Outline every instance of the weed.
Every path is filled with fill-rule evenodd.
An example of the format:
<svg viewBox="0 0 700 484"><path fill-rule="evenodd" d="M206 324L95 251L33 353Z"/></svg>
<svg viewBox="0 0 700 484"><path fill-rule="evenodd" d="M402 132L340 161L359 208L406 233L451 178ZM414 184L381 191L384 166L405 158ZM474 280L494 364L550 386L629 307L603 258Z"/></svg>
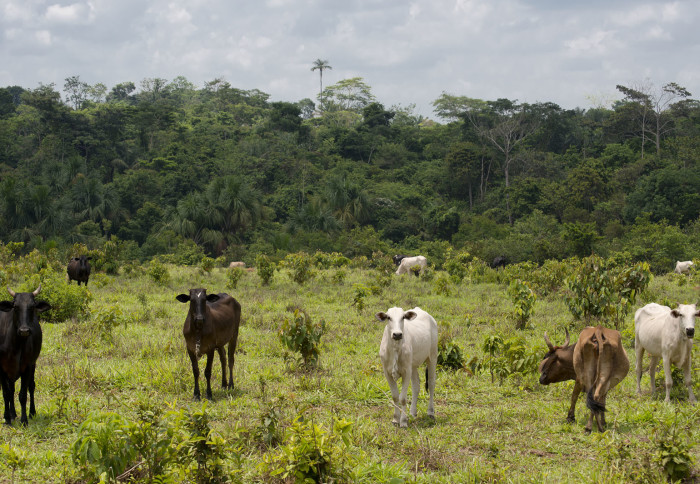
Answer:
<svg viewBox="0 0 700 484"><path fill-rule="evenodd" d="M528 322L533 312L534 305L536 301L536 296L528 284L519 279L515 279L510 285L508 291L515 308L516 329L524 329Z"/></svg>
<svg viewBox="0 0 700 484"><path fill-rule="evenodd" d="M228 268L226 272L227 281L226 284L226 288L230 290L236 289L239 282L245 273L243 269L239 267L235 267L231 268Z"/></svg>
<svg viewBox="0 0 700 484"><path fill-rule="evenodd" d="M262 285L267 286L271 284L276 266L269 258L269 257L263 254L258 254L256 257L256 264L258 276L260 277Z"/></svg>
<svg viewBox="0 0 700 484"><path fill-rule="evenodd" d="M282 324L278 334L281 342L291 351L300 353L303 361L303 365L307 368L313 368L317 366L320 353L319 350L320 339L326 330L326 322L322 319L316 324L312 323L311 319L303 309L296 307L289 307L288 310L293 311L293 318L286 318Z"/></svg>
<svg viewBox="0 0 700 484"><path fill-rule="evenodd" d="M150 261L147 273L152 280L158 284L162 285L166 285L170 279L170 275L166 266L156 258Z"/></svg>
<svg viewBox="0 0 700 484"><path fill-rule="evenodd" d="M28 460L26 452L10 445L10 443L5 443L0 446L0 463L11 470L11 483L15 483L15 475L17 471L23 469L27 466Z"/></svg>
<svg viewBox="0 0 700 484"><path fill-rule="evenodd" d="M361 284L354 284L353 286L354 292L352 305L355 306L356 310L360 313L362 312L365 306L365 298L370 291L367 287Z"/></svg>

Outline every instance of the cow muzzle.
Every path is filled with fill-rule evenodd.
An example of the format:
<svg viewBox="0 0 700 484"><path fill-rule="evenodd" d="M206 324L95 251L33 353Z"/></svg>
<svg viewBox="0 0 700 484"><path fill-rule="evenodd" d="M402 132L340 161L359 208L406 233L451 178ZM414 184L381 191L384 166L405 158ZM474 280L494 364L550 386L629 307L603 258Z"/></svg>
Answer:
<svg viewBox="0 0 700 484"><path fill-rule="evenodd" d="M695 332L694 328L686 328L686 336L691 339L694 338L694 332Z"/></svg>
<svg viewBox="0 0 700 484"><path fill-rule="evenodd" d="M27 327L23 327L25 328L19 328L18 331L19 336L25 338L30 336L32 332L31 328Z"/></svg>
<svg viewBox="0 0 700 484"><path fill-rule="evenodd" d="M392 333L392 338L397 341L402 340L403 336L403 334L401 333Z"/></svg>

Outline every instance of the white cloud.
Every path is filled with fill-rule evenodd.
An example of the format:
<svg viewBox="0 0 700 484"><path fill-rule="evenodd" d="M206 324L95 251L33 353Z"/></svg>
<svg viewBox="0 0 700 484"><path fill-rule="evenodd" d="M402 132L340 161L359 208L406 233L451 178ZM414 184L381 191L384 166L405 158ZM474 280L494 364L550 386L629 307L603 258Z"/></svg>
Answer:
<svg viewBox="0 0 700 484"><path fill-rule="evenodd" d="M92 3L89 2L85 4L78 4L78 3L65 6L54 4L47 7L45 15L46 20L50 22L73 24L83 24L91 22L94 18L94 7Z"/></svg>
<svg viewBox="0 0 700 484"><path fill-rule="evenodd" d="M51 32L47 30L40 30L35 33L34 36L37 42L42 45L46 46L50 46L52 43L52 39Z"/></svg>
<svg viewBox="0 0 700 484"><path fill-rule="evenodd" d="M610 31L596 30L586 35L570 40L563 42L567 49L567 53L571 56L576 57L583 57L600 56L609 53L610 47L616 43L614 37L614 32Z"/></svg>

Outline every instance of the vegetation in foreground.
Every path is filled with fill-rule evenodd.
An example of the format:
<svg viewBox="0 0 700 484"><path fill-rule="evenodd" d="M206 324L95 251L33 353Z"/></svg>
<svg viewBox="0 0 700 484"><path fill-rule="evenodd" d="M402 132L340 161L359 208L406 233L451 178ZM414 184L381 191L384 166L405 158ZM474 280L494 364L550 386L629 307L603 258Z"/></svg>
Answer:
<svg viewBox="0 0 700 484"><path fill-rule="evenodd" d="M141 482L301 482L304 476L316 482L465 482L509 480L515 482L614 482L640 480L655 482L697 475L698 414L676 374L672 405L663 404L663 394L648 395L648 375L643 382L644 394L638 397L632 372L609 396L606 433L583 434L586 406L580 402L575 425L565 423L573 382L540 386L535 366L546 351L543 331L561 344L565 326L575 335L586 324L569 310L574 292L559 274L563 263L552 263L536 285L531 266L513 266L495 272L476 260L466 265L461 278L442 271L427 271L420 276L385 277L380 260L342 259L317 254L312 273L301 279L290 262L264 284L256 273L239 274L232 292L244 308L234 375L235 391L224 391L215 383L213 403L192 401L192 375L181 332L185 311L174 296L191 287L204 286L210 291L224 291L231 278L227 269L174 266L134 266L118 275L92 274L89 288L66 285L64 270L56 260L36 254L3 263L2 284L25 290L42 281L47 299L59 297L53 320L43 321L44 345L37 367L37 415L26 428L2 426L1 480L12 482L112 482L117 480ZM435 423L427 417L424 390L419 400L418 417L410 420L407 431L392 427L390 395L377 354L383 328L373 315L394 305L409 308L419 305L433 315L439 324L442 369L437 374ZM697 276L666 275L654 278L635 298L635 308L649 302L695 302ZM616 321L634 369L633 322L629 312ZM699 387L697 351L692 382ZM513 283L522 277L539 293L534 299L525 282ZM296 347L283 331L294 327ZM212 381L220 381L220 366L216 361Z"/></svg>

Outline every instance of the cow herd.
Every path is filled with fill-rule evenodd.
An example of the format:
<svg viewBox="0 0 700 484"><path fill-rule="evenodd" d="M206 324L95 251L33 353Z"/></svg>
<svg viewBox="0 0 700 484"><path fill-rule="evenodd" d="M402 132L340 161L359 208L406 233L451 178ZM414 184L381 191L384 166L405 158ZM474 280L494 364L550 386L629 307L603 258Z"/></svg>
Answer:
<svg viewBox="0 0 700 484"><path fill-rule="evenodd" d="M624 379L629 370L630 363L618 331L599 326L584 328L575 343L571 344L568 329L564 345L554 346L545 332L544 338L549 350L539 364L540 383L544 385L570 380L575 380L567 421L575 422L575 407L580 393L585 392L590 415L585 430L590 433L594 419L599 431L605 430L606 394ZM425 388L429 395L428 416L434 418L434 397L438 351L438 326L434 318L419 306L407 311L393 306L385 312L378 312L375 317L386 325L378 350L384 374L390 388L394 406L393 423L404 428L409 423L406 408L409 381L412 387L411 416L416 417L420 385L418 368L426 362ZM7 287L13 301L0 301L0 380L4 402L4 420L9 426L17 416L14 399L15 383L19 379L20 423L25 426L36 411L34 400L36 362L41 350L42 334L38 319L39 313L52 309L48 302L37 299L42 285L32 292L15 292ZM194 398L200 400L198 360L205 354L206 399L212 399L211 378L214 354L218 353L222 369L222 388L233 389L233 369L241 315L241 304L229 294L208 294L205 288L196 288L175 297L177 301L189 304L183 330L187 353L191 362L194 381ZM635 340L637 391L641 394L640 384L645 350L651 356L649 367L652 394L655 390L655 372L659 360L663 359L666 396L664 401L669 402L672 383L671 363L682 369L690 403L695 401L691 379L691 356L695 320L700 314L696 305L679 305L675 310L652 302L636 311L635 318ZM89 256L71 258L67 268L68 282L75 280L86 285L90 274ZM392 258L397 267L396 275L423 270L427 265L426 257L397 255ZM25 409L29 394L29 415ZM498 266L505 264L505 260L498 260ZM403 382L399 392L398 379Z"/></svg>

